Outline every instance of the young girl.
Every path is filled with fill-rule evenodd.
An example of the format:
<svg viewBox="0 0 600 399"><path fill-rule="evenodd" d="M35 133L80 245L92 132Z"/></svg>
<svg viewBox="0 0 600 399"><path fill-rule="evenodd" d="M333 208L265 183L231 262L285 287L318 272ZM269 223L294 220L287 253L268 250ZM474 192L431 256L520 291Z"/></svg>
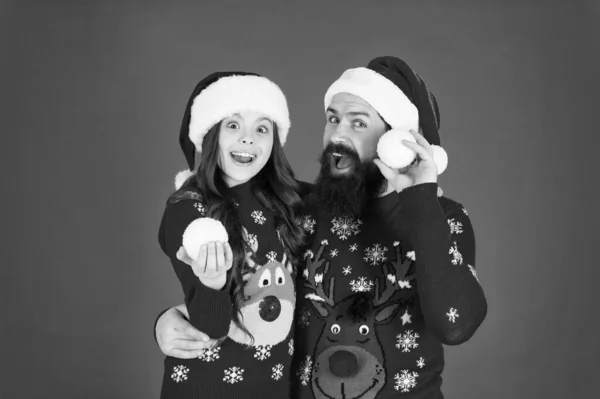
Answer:
<svg viewBox="0 0 600 399"><path fill-rule="evenodd" d="M290 125L287 102L279 87L267 79L254 74L225 72L212 74L200 82L193 91L185 112L179 140L190 169L176 177L177 190L169 199L160 225L159 240L162 250L170 259L185 294L185 302L192 325L218 340L218 346L204 350L198 359L186 360L166 357L161 398L262 398L266 395L277 399L289 397L290 364L293 352L292 324L295 302L294 265L303 241L303 231L295 221L297 209L300 205L299 186L282 150ZM201 246L198 254L188 254L182 244L182 237L189 224L200 217L209 217L220 221L227 228L228 242L211 242ZM198 169L194 172L195 154L199 153Z"/></svg>

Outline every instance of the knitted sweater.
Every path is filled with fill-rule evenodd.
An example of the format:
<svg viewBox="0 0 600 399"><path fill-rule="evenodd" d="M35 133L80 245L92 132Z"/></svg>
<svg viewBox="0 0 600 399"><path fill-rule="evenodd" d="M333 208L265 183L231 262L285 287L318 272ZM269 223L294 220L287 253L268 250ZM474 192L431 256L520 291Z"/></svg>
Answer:
<svg viewBox="0 0 600 399"><path fill-rule="evenodd" d="M244 290L245 299L242 306L243 324L254 337L254 342L232 322L232 301L228 288L215 290L205 287L193 272L192 268L175 257L182 244L182 235L188 225L194 220L205 215L206 207L198 193L191 193L194 199L185 199L168 205L162 219L159 236L161 247L170 260L183 289L186 304L192 325L214 338L226 337L219 347L205 349L198 359L186 360L166 356L161 398L165 399L186 398L263 398L266 391L274 398L289 398L290 365L293 352L293 330L292 325L295 302L295 288L290 266L284 257L283 247L278 237L273 214L260 204L252 192L251 181L231 189L248 242L255 253L248 255L256 272L246 275Z"/></svg>
<svg viewBox="0 0 600 399"><path fill-rule="evenodd" d="M460 204L445 197L437 197L437 183L417 185L377 199L359 218L323 217L317 209L308 208L303 220L305 229L313 238L313 246L305 255L306 263L297 280L298 294L296 317L296 344L293 368L292 398L358 398L362 399L402 397L415 398L441 398L441 376L444 366L443 344L456 345L469 340L485 317L488 306L475 272L475 243L473 229L466 211Z"/></svg>

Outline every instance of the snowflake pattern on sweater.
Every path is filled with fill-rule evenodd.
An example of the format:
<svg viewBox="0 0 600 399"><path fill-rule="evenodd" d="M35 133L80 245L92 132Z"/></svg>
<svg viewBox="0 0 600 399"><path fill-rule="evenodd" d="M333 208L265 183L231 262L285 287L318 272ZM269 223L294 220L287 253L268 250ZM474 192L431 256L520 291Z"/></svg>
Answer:
<svg viewBox="0 0 600 399"><path fill-rule="evenodd" d="M438 197L436 184L425 184L377 199L367 214L360 215L360 224L353 229L349 219L321 215L318 209L308 209L315 220L314 242L306 253L298 284L298 300L302 310L297 318L298 334L295 339L293 397L302 399L355 397L370 398L418 392L417 398L436 396L444 363L442 344L455 345L468 339L483 321L487 307L483 293L475 275L474 234L467 213L461 205L444 197ZM343 377L344 373L353 374L351 379Z"/></svg>
<svg viewBox="0 0 600 399"><path fill-rule="evenodd" d="M400 349L404 352L409 352L413 349L416 349L418 346L417 339L419 338L419 334L408 329L405 333L397 335L397 339L396 348Z"/></svg>
<svg viewBox="0 0 600 399"><path fill-rule="evenodd" d="M218 347L203 349L201 352L199 356L200 359L206 362L210 362L215 361L220 358L219 357L219 352L221 348L217 346Z"/></svg>
<svg viewBox="0 0 600 399"><path fill-rule="evenodd" d="M176 366L173 368L173 372L171 376L172 380L176 382L177 383L187 380L187 374L189 371L189 369L182 365L178 365L180 366Z"/></svg>
<svg viewBox="0 0 600 399"><path fill-rule="evenodd" d="M309 234L313 234L314 232L316 222L312 217L311 215L304 215L301 219L301 223L304 230Z"/></svg>
<svg viewBox="0 0 600 399"><path fill-rule="evenodd" d="M416 380L417 376L418 378L418 373L414 372L409 372L409 370L402 370L401 373L397 373L394 377L395 381L395 389L401 392L408 392L417 385Z"/></svg>
<svg viewBox="0 0 600 399"><path fill-rule="evenodd" d="M253 335L254 340L234 322L231 316L232 301L228 290L213 290L204 286L195 275L191 267L178 259L176 254L182 244L182 235L189 223L200 217L206 216L207 207L199 196L193 194L193 200L184 199L168 205L164 215L159 236L162 249L169 257L182 286L191 323L197 328L213 338L226 337L218 346L202 350L196 359L182 360L169 357L165 359L165 373L169 373L164 382L161 399L175 399L184 393L191 398L212 396L216 392L222 392L224 397L259 397L266 389L275 397L287 396L289 392L287 385L291 376L286 370L291 369L293 345L293 318L296 300L294 276L291 263L286 260L285 252L276 228L274 215L254 197L248 185L239 185L232 190L243 227L243 236L250 249L246 259L251 269L244 277L244 300L240 308L242 324Z"/></svg>
<svg viewBox="0 0 600 399"><path fill-rule="evenodd" d="M239 382L243 380L244 369L239 368L234 366L229 368L224 371L224 374L223 381L228 383L230 384L234 384Z"/></svg>
<svg viewBox="0 0 600 399"><path fill-rule="evenodd" d="M278 364L272 368L272 379L279 381L283 376L283 370L284 366L282 364Z"/></svg>
<svg viewBox="0 0 600 399"><path fill-rule="evenodd" d="M331 222L332 224L331 231L337 235L340 240L347 240L350 236L356 235L360 233L359 227L363 222L359 219L355 219L347 217L334 217Z"/></svg>

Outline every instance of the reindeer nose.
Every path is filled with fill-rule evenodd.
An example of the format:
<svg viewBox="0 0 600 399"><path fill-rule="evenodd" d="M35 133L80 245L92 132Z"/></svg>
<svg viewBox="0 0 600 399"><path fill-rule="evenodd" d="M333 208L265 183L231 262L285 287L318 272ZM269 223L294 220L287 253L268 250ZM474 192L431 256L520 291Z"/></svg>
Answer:
<svg viewBox="0 0 600 399"><path fill-rule="evenodd" d="M348 351L344 350L338 350L330 356L329 361L330 370L335 376L340 377L349 377L355 374L358 368L358 362L356 356L352 353Z"/></svg>
<svg viewBox="0 0 600 399"><path fill-rule="evenodd" d="M259 315L264 321L271 322L275 321L279 317L281 310L281 303L277 297L273 296L266 296L261 302L259 306Z"/></svg>

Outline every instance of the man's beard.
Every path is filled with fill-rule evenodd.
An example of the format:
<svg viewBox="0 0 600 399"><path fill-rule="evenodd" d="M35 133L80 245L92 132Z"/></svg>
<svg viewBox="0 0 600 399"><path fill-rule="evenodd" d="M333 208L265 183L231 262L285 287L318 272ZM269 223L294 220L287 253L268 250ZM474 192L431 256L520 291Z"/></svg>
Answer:
<svg viewBox="0 0 600 399"><path fill-rule="evenodd" d="M376 165L371 161L362 162L355 151L345 146L338 144L329 143L320 156L321 169L315 183L312 199L317 206L330 217L336 215L343 216L358 217L374 199L384 192L387 186L386 180ZM336 168L336 159L332 153L340 154L348 158L343 161L350 165L350 169L341 175L332 173Z"/></svg>

